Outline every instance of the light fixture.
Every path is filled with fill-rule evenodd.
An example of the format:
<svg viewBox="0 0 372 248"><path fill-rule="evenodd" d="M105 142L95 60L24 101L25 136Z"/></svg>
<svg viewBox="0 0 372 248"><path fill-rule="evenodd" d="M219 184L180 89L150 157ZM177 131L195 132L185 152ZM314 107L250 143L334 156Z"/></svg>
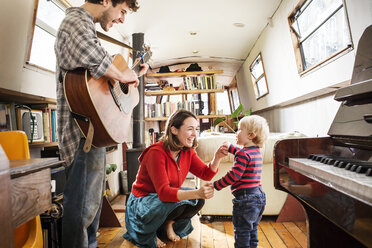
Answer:
<svg viewBox="0 0 372 248"><path fill-rule="evenodd" d="M234 26L240 28L242 28L246 25L243 23L233 23Z"/></svg>
<svg viewBox="0 0 372 248"><path fill-rule="evenodd" d="M191 53L196 54L200 51L196 50L195 50Z"/></svg>
<svg viewBox="0 0 372 248"><path fill-rule="evenodd" d="M193 36L197 35L197 32L193 31L192 32L191 30L190 35Z"/></svg>

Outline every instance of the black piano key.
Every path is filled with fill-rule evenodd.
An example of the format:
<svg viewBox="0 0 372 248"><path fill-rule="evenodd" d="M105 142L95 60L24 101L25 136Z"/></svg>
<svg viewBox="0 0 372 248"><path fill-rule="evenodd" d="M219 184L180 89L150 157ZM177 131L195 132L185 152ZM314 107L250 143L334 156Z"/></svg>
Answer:
<svg viewBox="0 0 372 248"><path fill-rule="evenodd" d="M361 165L353 164L352 164L350 168L350 171L356 172L356 169Z"/></svg>
<svg viewBox="0 0 372 248"><path fill-rule="evenodd" d="M371 169L372 171L372 165L358 165L357 169L356 170L357 173L366 173L368 169Z"/></svg>
<svg viewBox="0 0 372 248"><path fill-rule="evenodd" d="M340 168L345 168L348 163L347 163L343 161L338 161L337 167Z"/></svg>
<svg viewBox="0 0 372 248"><path fill-rule="evenodd" d="M319 155L314 157L316 158L313 160L317 161L320 161L322 158L323 157Z"/></svg>
<svg viewBox="0 0 372 248"><path fill-rule="evenodd" d="M327 164L331 165L335 165L334 164L336 160L333 158L329 158L327 162Z"/></svg>
<svg viewBox="0 0 372 248"><path fill-rule="evenodd" d="M348 164L347 162L344 168L347 170L350 170L353 165L353 164L349 162Z"/></svg>

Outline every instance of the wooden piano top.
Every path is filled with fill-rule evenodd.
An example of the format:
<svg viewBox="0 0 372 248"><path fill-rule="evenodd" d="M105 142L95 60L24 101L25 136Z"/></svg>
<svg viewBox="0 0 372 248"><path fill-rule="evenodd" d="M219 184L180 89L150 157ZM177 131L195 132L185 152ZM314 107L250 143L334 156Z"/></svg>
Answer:
<svg viewBox="0 0 372 248"><path fill-rule="evenodd" d="M28 159L10 160L9 162L10 174L12 179L15 178L42 170L46 168L54 167L63 163L64 162L57 159L59 158L30 158L32 159Z"/></svg>

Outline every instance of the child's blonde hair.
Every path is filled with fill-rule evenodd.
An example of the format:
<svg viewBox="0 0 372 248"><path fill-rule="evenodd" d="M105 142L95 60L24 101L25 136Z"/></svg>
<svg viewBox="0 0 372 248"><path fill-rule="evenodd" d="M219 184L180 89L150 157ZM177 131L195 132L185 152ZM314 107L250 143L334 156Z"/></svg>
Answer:
<svg viewBox="0 0 372 248"><path fill-rule="evenodd" d="M268 124L265 118L262 117L257 115L252 115L244 117L239 121L239 128L242 130L246 130L247 134L254 133L256 137L251 141L257 145L257 146L262 147L264 142L265 142L269 134L269 129Z"/></svg>

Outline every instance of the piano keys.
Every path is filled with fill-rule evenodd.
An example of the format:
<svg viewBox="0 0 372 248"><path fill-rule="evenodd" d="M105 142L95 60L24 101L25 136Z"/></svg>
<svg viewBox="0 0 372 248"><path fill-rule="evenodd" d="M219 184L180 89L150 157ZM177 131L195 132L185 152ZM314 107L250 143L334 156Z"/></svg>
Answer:
<svg viewBox="0 0 372 248"><path fill-rule="evenodd" d="M366 203L372 206L372 177L367 176L367 175L348 170L344 167L345 168L339 168L339 167L312 160L307 158L289 158L289 168L306 176L311 179L324 184L329 184L329 187L349 195L353 195L357 199Z"/></svg>

